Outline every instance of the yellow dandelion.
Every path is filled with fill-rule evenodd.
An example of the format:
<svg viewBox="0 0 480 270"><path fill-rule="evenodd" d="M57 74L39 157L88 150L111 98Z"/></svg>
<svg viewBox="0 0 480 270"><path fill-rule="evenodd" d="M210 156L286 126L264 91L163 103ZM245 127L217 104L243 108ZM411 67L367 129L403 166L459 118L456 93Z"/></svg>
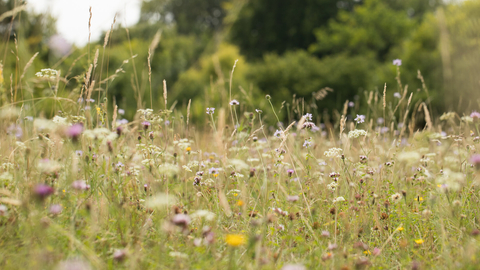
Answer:
<svg viewBox="0 0 480 270"><path fill-rule="evenodd" d="M64 188L62 191L64 194L66 192Z"/></svg>
<svg viewBox="0 0 480 270"><path fill-rule="evenodd" d="M246 239L244 235L238 234L227 234L226 237L225 241L229 246L236 247L242 245L246 243Z"/></svg>
<svg viewBox="0 0 480 270"><path fill-rule="evenodd" d="M405 229L402 227L398 227L397 230L399 231L403 231Z"/></svg>
<svg viewBox="0 0 480 270"><path fill-rule="evenodd" d="M363 252L365 255L371 255L371 254L370 250L367 250Z"/></svg>
<svg viewBox="0 0 480 270"><path fill-rule="evenodd" d="M243 206L244 204L245 203L241 200L238 200L237 203L238 206Z"/></svg>
<svg viewBox="0 0 480 270"><path fill-rule="evenodd" d="M422 239L418 239L414 241L418 244L419 244L419 245L424 243L424 240Z"/></svg>
<svg viewBox="0 0 480 270"><path fill-rule="evenodd" d="M423 201L424 200L423 197L417 197L416 196L415 201Z"/></svg>
<svg viewBox="0 0 480 270"><path fill-rule="evenodd" d="M218 174L213 174L214 177L218 177L220 175Z"/></svg>
<svg viewBox="0 0 480 270"><path fill-rule="evenodd" d="M190 146L186 148L186 151L189 152L192 150Z"/></svg>

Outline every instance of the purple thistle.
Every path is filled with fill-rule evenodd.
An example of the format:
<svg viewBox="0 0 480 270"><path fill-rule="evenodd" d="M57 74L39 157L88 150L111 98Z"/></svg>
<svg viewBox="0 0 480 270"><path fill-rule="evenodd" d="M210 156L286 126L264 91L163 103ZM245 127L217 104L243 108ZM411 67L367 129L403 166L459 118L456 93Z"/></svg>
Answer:
<svg viewBox="0 0 480 270"><path fill-rule="evenodd" d="M151 125L151 123L147 121L143 121L142 124L144 129L147 130Z"/></svg>
<svg viewBox="0 0 480 270"><path fill-rule="evenodd" d="M35 187L34 191L35 195L40 199L42 200L54 193L54 189L51 186L43 184L39 184Z"/></svg>
<svg viewBox="0 0 480 270"><path fill-rule="evenodd" d="M480 113L476 111L473 111L470 115L471 118L476 119L480 119Z"/></svg>
<svg viewBox="0 0 480 270"><path fill-rule="evenodd" d="M78 123L69 127L66 133L67 136L71 138L72 138L72 140L76 141L83 131L83 125Z"/></svg>

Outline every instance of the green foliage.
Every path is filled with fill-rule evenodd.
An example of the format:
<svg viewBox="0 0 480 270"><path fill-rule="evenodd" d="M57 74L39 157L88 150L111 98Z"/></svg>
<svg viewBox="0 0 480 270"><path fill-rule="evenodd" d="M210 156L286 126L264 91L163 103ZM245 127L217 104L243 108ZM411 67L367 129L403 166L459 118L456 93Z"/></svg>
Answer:
<svg viewBox="0 0 480 270"><path fill-rule="evenodd" d="M351 9L356 1L316 0L303 0L299 1L283 0L258 0L256 1L248 1L239 13L229 32L231 41L239 46L242 54L247 56L248 59L255 59L261 58L264 53L273 53L282 54L288 50L305 49L316 40L313 34L314 29L324 24L331 18L335 17L340 2L343 9Z"/></svg>

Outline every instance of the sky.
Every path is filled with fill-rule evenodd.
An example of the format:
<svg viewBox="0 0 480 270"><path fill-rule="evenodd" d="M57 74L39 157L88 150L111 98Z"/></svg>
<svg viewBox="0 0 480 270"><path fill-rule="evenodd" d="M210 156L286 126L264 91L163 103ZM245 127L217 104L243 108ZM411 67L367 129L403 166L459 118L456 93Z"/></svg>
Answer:
<svg viewBox="0 0 480 270"><path fill-rule="evenodd" d="M140 8L141 0L27 0L28 7L38 13L50 12L57 20L57 30L66 40L78 46L84 46L88 41L88 35L89 7L92 7L91 33L92 32L91 40L97 40L103 31L107 31L112 25L115 13L118 13L117 18L117 23L124 25L130 26L134 24L138 21L140 13Z"/></svg>

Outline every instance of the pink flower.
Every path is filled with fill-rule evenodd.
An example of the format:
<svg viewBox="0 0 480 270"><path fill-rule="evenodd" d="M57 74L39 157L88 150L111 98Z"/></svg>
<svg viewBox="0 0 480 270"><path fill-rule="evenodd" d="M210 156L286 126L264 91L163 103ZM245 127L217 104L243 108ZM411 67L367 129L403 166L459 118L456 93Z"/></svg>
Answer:
<svg viewBox="0 0 480 270"><path fill-rule="evenodd" d="M75 124L71 126L70 126L67 131L66 134L68 137L72 138L72 140L77 140L79 136L80 136L83 131L83 125L81 124Z"/></svg>
<svg viewBox="0 0 480 270"><path fill-rule="evenodd" d="M471 118L476 119L480 119L480 113L475 111L473 111L470 115Z"/></svg>
<svg viewBox="0 0 480 270"><path fill-rule="evenodd" d="M50 186L43 184L38 184L35 188L34 192L37 197L42 200L54 193L54 189Z"/></svg>

